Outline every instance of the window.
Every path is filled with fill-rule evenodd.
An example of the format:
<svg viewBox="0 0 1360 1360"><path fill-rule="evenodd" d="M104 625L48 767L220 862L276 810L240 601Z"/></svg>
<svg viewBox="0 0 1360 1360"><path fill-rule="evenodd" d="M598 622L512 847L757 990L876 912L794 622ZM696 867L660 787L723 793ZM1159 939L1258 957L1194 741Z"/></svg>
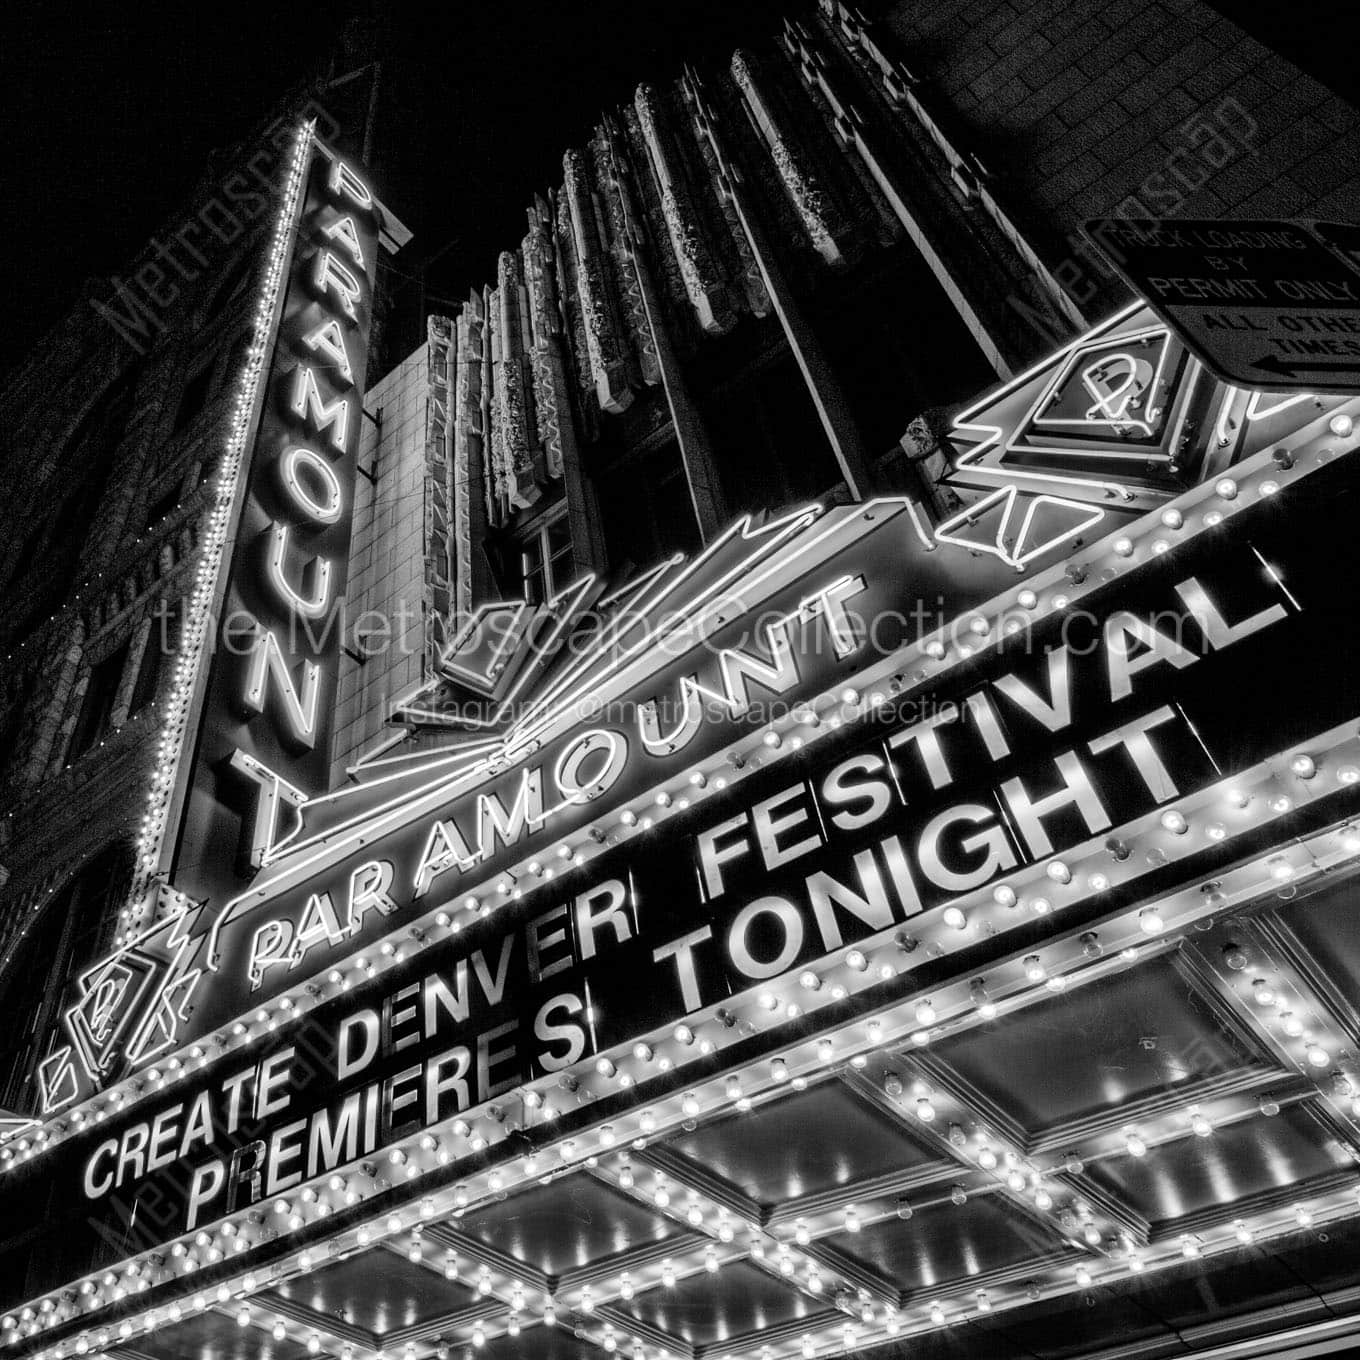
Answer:
<svg viewBox="0 0 1360 1360"><path fill-rule="evenodd" d="M526 599L531 603L542 603L555 597L575 575L571 535L565 514L561 514L533 532L521 545L521 577Z"/></svg>
<svg viewBox="0 0 1360 1360"><path fill-rule="evenodd" d="M109 730L116 698L128 657L129 643L124 643L121 647L92 667L68 748L67 761L72 762L91 749Z"/></svg>
<svg viewBox="0 0 1360 1360"><path fill-rule="evenodd" d="M108 944L130 879L130 856L123 846L111 846L91 860L48 901L15 951L2 982L6 1003L6 1023L0 1030L0 1107L16 1110L30 1108L35 1104L28 1080L33 1064L45 1049L45 1038L55 1023L71 977L95 960Z"/></svg>
<svg viewBox="0 0 1360 1360"><path fill-rule="evenodd" d="M189 380L184 387L176 414L172 434L179 434L195 421L205 408L209 392L212 374L211 365L204 367Z"/></svg>
<svg viewBox="0 0 1360 1360"><path fill-rule="evenodd" d="M161 679L168 669L170 660L177 650L179 637L179 606L161 600L153 614L150 628L134 682L129 704L129 717L136 715L155 699Z"/></svg>

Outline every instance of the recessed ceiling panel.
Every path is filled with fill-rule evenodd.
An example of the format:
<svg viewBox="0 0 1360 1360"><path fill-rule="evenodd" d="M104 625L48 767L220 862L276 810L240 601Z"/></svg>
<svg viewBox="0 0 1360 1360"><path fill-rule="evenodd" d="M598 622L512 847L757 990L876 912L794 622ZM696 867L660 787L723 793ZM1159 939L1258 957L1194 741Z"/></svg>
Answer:
<svg viewBox="0 0 1360 1360"><path fill-rule="evenodd" d="M482 1207L454 1222L455 1229L548 1275L558 1275L610 1256L676 1235L680 1226L587 1175L575 1175L514 1195L502 1202Z"/></svg>
<svg viewBox="0 0 1360 1360"><path fill-rule="evenodd" d="M232 1317L210 1311L190 1317L174 1326L158 1328L136 1343L138 1352L157 1360L298 1360L308 1355L305 1346L289 1339L275 1342L269 1331L252 1326L241 1328Z"/></svg>
<svg viewBox="0 0 1360 1360"><path fill-rule="evenodd" d="M1252 1065L1255 1059L1235 1032L1222 1026L1211 1002L1193 991L1168 957L1164 957L1054 997L938 1045L931 1051L1032 1132Z"/></svg>
<svg viewBox="0 0 1360 1360"><path fill-rule="evenodd" d="M829 1311L826 1304L816 1304L758 1268L746 1262L736 1262L713 1274L704 1271L680 1280L674 1288L650 1290L626 1305L630 1315L681 1339L691 1346L722 1344L763 1329Z"/></svg>
<svg viewBox="0 0 1360 1360"><path fill-rule="evenodd" d="M1062 1248L1059 1236L1017 1211L1009 1211L997 1195L975 1196L962 1205L938 1204L915 1213L909 1220L892 1218L828 1240L838 1251L866 1263L885 1279L910 1292L926 1290L995 1271Z"/></svg>
<svg viewBox="0 0 1360 1360"><path fill-rule="evenodd" d="M764 1204L781 1203L887 1173L918 1167L932 1159L895 1121L865 1103L839 1082L831 1081L764 1106L754 1112L723 1119L673 1141L672 1147L699 1166L727 1180L750 1198Z"/></svg>
<svg viewBox="0 0 1360 1360"><path fill-rule="evenodd" d="M474 1292L455 1281L447 1281L441 1274L385 1249L374 1249L312 1271L308 1275L283 1282L276 1288L279 1296L319 1314L380 1335L451 1313L475 1301Z"/></svg>
<svg viewBox="0 0 1360 1360"><path fill-rule="evenodd" d="M1164 1224L1211 1207L1227 1208L1244 1197L1299 1185L1301 1193L1309 1180L1353 1165L1349 1150L1302 1105L1294 1105L1272 1118L1262 1116L1220 1128L1207 1138L1189 1137L1151 1148L1143 1158L1122 1155L1087 1167L1091 1176L1153 1223Z"/></svg>

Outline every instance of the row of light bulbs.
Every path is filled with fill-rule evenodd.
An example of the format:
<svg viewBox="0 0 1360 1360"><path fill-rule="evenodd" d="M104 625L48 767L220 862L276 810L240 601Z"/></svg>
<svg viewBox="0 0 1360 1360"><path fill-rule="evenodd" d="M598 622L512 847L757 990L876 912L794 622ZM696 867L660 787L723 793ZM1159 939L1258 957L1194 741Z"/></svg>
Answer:
<svg viewBox="0 0 1360 1360"><path fill-rule="evenodd" d="M129 1283L132 1289L141 1290L147 1288L149 1283L146 1273L137 1269L135 1262L129 1270ZM639 1118L638 1127L644 1136L658 1128L655 1113L645 1110ZM384 1226L389 1234L405 1230L406 1224L401 1215L391 1215ZM852 1208L847 1210L843 1226L846 1231L856 1231L859 1226L859 1220ZM1298 1224L1303 1225L1312 1219L1315 1211L1305 1206L1300 1206L1296 1216ZM877 1028L872 1030L866 1026L865 1035L872 1041L882 1042L885 1038L880 1021ZM1204 1248L1197 1240L1187 1239L1184 1248L1184 1255L1197 1254ZM1143 1269L1144 1262L1130 1250L1129 1270ZM834 1052L828 1053L822 1046L823 1041L818 1044L816 1052L818 1060L835 1058ZM599 1130L601 1146L611 1146L615 1140L611 1134L607 1139L604 1135L604 1130ZM695 1113L693 1107L687 1107L685 1103L686 1097L682 1097L680 1111L682 1115ZM285 1213L290 1211L291 1205L283 1204L275 1206L276 1212ZM433 1210L433 1202L427 1201L422 1207L422 1212L429 1213ZM932 1305L931 1315L933 1326L935 1312L942 1312L941 1304ZM38 1328L30 1319L27 1334L35 1335ZM710 1263L714 1258L706 1254L703 1269L712 1269ZM343 1178L331 1177L332 1186L345 1183ZM986 1166L987 1162L985 1153L979 1155L979 1164ZM12 1318L6 1320L12 1330L17 1326L16 1320ZM724 1088L725 1094L730 1097L732 1093L732 1087L728 1083ZM1195 1126L1192 1131L1200 1136L1204 1136L1202 1128ZM1090 1277L1090 1266L1082 1266L1077 1269L1083 1271ZM771 1076L778 1085L781 1080L771 1068ZM305 1258L301 1259L302 1268L308 1268L310 1264ZM796 1084L804 1084L804 1079L800 1076L794 1078ZM463 1204L467 1204L467 1198L465 1194L459 1196ZM955 1131L951 1129L951 1141L955 1141ZM801 1236L795 1228L795 1240ZM1245 1229L1239 1227L1238 1238ZM687 1220L693 1223L692 1213ZM479 1285L479 1292L490 1292L482 1289ZM200 1238L206 1238L207 1234L200 1234ZM663 1287L666 1282L663 1277L662 1281ZM590 1312L588 1305L584 1311ZM1012 1184L1011 1189L1019 1188ZM688 1093L688 1097L692 1097L693 1093ZM373 1240L370 1233L368 1240ZM621 1292L624 1287L621 1281ZM1088 1244L1091 1239L1087 1236ZM780 1273L792 1273L786 1271Z"/></svg>
<svg viewBox="0 0 1360 1360"><path fill-rule="evenodd" d="M721 767L714 776L698 770L689 777L688 787L678 796L662 789L656 796L653 807L640 814L625 808L614 831L616 835L651 829L658 816L687 810L693 798L709 790L716 793L727 786L729 773L739 774L748 760L735 751L727 758L732 770ZM535 859L503 875L496 883L493 896L481 898L470 893L462 908L476 919L485 917L498 900L518 900L525 891L517 874L550 879L555 869ZM408 942L394 934L381 942L377 962L361 956L355 961L355 977L347 978L343 969L332 969L329 979L342 989L377 975L383 966L398 963L408 952ZM153 775L150 801L164 807L172 789L181 743L163 735L157 751L157 768ZM824 730L835 730L847 720L888 701L882 689L866 693L850 686L838 695L845 709L828 711ZM968 619L968 636L984 644L988 634L1014 632L1021 626L1005 605L1000 607L995 625L979 612ZM191 648L183 648L176 674L178 682L172 691L171 714L179 713L178 722L168 721L165 729L182 729L185 716L178 694L186 704L195 666L186 661ZM272 287L275 296L281 280L290 214L281 214L260 304ZM1071 603L1070 593L1061 589L1044 602L1032 586L1018 590L1014 602L1029 614L1042 609L1061 612ZM591 828L593 835L583 838L578 846L562 845L558 851L571 867L579 867L590 854L600 851L599 828ZM144 922L151 903L145 892L134 892L124 913L128 920L120 945L135 933L131 926ZM289 195L295 205L311 136L309 124L302 129L289 184ZM456 913L443 908L428 921L408 928L408 933L418 941L431 928L457 929L461 923ZM1212 493L1231 512L1250 483L1227 477L1216 483ZM159 852L161 829L149 811L138 843L142 866L153 862L141 854L147 846L152 857ZM908 649L941 664L948 664L949 643L942 633ZM313 985L311 997L304 991L295 998L284 997L280 1004L284 1010L298 1015L324 998L324 990ZM815 728L820 721L815 702L795 708L789 722ZM279 1021L262 1020L258 1033L238 1022L231 1037L239 1043L272 1031ZM1158 518L1164 526L1182 530L1189 522L1180 507L1167 507ZM1085 568L1074 571L1070 566L1063 576L1054 569L1045 574L1080 587L1089 579ZM1278 492L1281 486L1275 475L1257 479L1257 496L1270 497ZM777 748L785 741L777 726L773 724L756 747ZM1303 458L1291 454L1286 466L1280 464L1283 475L1301 475ZM261 361L248 363L242 377L243 392L248 382L257 381ZM1204 515L1204 528L1211 528L1222 522L1224 511L1216 507ZM975 650L968 644L955 644L959 659L966 659ZM798 733L788 743L794 750L804 745L807 735ZM1317 460L1325 463L1335 454L1331 447L1322 447ZM1111 546L1116 560L1134 556L1120 552L1120 540ZM1190 491L1182 501L1205 495L1207 486ZM1153 555L1167 548L1164 539L1153 541ZM888 687L895 693L903 687L900 676ZM749 763L751 770L759 766L759 756L752 752ZM915 672L916 680L928 678L926 667ZM874 669L888 675L892 669L885 664ZM1041 913L1045 899L1039 896L1036 907ZM232 447L244 445L244 433ZM219 485L219 498L227 493ZM1330 428L1336 434L1335 417ZM200 565L200 578L206 573Z"/></svg>
<svg viewBox="0 0 1360 1360"><path fill-rule="evenodd" d="M1171 826L1165 820L1163 824L1165 829L1175 834L1182 834L1180 828ZM1312 778L1311 773L1307 773L1301 768L1296 767L1294 773L1301 778ZM853 696L847 695L841 696L843 702L852 699L850 698L859 699L857 694ZM958 926L957 918L949 923L953 925ZM765 742L768 745L773 743Z"/></svg>

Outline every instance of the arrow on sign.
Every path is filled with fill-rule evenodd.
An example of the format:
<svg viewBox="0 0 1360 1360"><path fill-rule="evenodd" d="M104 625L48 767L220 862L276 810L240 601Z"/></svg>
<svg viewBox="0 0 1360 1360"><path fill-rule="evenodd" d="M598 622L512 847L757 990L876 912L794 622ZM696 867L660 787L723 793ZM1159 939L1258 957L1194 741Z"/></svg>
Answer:
<svg viewBox="0 0 1360 1360"><path fill-rule="evenodd" d="M1252 367L1285 377L1292 377L1302 374L1318 372L1342 372L1355 373L1360 361L1344 362L1306 362L1295 364L1275 356L1267 356L1252 362Z"/></svg>

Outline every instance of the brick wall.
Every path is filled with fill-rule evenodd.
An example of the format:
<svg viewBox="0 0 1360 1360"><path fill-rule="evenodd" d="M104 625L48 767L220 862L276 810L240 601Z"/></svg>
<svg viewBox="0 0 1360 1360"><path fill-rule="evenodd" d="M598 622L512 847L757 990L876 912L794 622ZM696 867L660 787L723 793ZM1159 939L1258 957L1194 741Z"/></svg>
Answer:
<svg viewBox="0 0 1360 1360"><path fill-rule="evenodd" d="M952 108L996 182L995 191L1028 227L1052 267L1068 258L1072 267L1059 277L1088 315L1098 316L1123 299L1120 287L1073 251L1066 238L1084 218L1115 214L1198 217L1321 217L1360 221L1360 113L1198 0L934 0L896 5L883 19L931 97Z"/></svg>
<svg viewBox="0 0 1360 1360"><path fill-rule="evenodd" d="M332 779L333 786L344 781L346 767L387 732L386 718L391 699L419 682L424 634L423 534L424 454L427 385L425 346L419 347L368 392L364 407L381 419L380 429L364 419L358 460L361 468L376 469L376 485L363 476L356 477L350 576L346 594L346 646L366 657L362 663L342 655Z"/></svg>

